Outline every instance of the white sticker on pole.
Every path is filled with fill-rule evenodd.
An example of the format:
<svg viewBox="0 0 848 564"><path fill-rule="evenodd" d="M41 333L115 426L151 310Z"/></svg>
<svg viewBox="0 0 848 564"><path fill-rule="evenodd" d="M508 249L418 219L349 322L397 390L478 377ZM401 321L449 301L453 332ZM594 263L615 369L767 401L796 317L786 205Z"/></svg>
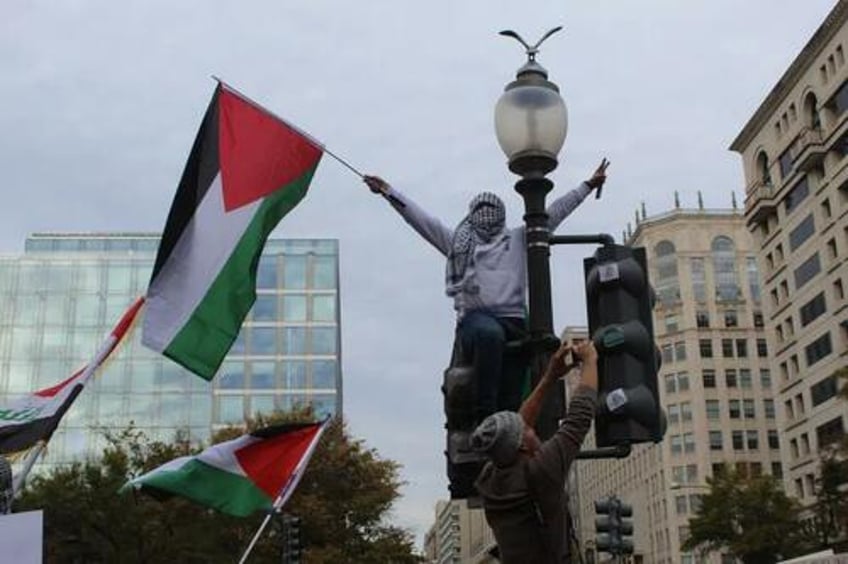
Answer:
<svg viewBox="0 0 848 564"><path fill-rule="evenodd" d="M606 403L607 407L610 412L614 412L626 404L628 400L623 388L619 388L614 390L607 394L606 399Z"/></svg>
<svg viewBox="0 0 848 564"><path fill-rule="evenodd" d="M617 280L620 278L618 263L612 262L610 263L605 263L598 266L600 282L605 283L610 281Z"/></svg>

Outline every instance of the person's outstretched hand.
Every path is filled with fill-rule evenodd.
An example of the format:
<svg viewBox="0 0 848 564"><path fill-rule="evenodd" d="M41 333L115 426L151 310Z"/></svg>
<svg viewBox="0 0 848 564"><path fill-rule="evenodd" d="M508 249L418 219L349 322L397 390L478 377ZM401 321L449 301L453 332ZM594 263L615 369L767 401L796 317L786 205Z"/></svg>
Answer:
<svg viewBox="0 0 848 564"><path fill-rule="evenodd" d="M594 172L592 176L586 183L588 185L593 189L601 190L600 189L606 181L606 170L610 163L606 158L603 158L598 168Z"/></svg>
<svg viewBox="0 0 848 564"><path fill-rule="evenodd" d="M574 366L572 359L573 348L564 342L551 357L546 370L545 377L553 379L559 379L568 373Z"/></svg>
<svg viewBox="0 0 848 564"><path fill-rule="evenodd" d="M372 175L364 175L363 178L364 183L366 184L373 193L380 195L384 195L388 193L389 188L389 184L380 177Z"/></svg>

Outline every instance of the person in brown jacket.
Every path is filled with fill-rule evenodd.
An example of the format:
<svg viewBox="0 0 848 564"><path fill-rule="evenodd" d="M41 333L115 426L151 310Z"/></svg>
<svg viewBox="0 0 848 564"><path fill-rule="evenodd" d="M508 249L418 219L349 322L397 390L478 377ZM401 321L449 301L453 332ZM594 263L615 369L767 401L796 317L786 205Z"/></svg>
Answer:
<svg viewBox="0 0 848 564"><path fill-rule="evenodd" d="M589 429L595 413L597 394L597 351L590 340L575 347L562 345L552 357L540 381L518 412L502 411L489 416L476 429L471 440L472 447L489 457L475 484L482 499L487 522L492 529L504 564L566 564L570 562L566 531L566 478L570 467ZM545 396L556 381L572 369L567 361L570 352L580 364L580 383L569 405L567 414L557 432L548 440L541 442L533 429Z"/></svg>

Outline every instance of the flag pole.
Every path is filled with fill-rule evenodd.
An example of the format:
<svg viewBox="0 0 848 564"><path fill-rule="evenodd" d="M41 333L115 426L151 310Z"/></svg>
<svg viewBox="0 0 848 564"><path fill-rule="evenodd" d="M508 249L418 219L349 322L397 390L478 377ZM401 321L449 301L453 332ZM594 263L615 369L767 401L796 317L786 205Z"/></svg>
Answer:
<svg viewBox="0 0 848 564"><path fill-rule="evenodd" d="M258 103L236 89L215 75L210 77L222 86L248 104L261 111L266 113L281 122L301 135L317 147L362 179L366 176L359 170L342 157L332 151L314 137ZM381 195L397 207L404 208L405 204L396 197L392 195L381 193Z"/></svg>
<svg viewBox="0 0 848 564"><path fill-rule="evenodd" d="M288 499L299 482L304 470L310 459L330 419L329 417L324 420L315 437L307 450L301 460L280 490L271 507L251 541L240 559L238 564L244 564L264 530L270 521Z"/></svg>
<svg viewBox="0 0 848 564"><path fill-rule="evenodd" d="M29 474L33 468L37 460L46 449L47 441L45 440L40 440L29 454L29 456L19 474L13 479L12 494L12 499L15 499L22 490L26 480Z"/></svg>

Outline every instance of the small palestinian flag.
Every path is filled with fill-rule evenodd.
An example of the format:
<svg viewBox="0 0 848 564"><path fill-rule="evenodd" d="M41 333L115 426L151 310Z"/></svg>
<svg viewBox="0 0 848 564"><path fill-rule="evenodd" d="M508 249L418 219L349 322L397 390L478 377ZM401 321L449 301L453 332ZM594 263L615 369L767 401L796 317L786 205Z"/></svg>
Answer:
<svg viewBox="0 0 848 564"><path fill-rule="evenodd" d="M238 334L243 320L255 301L255 283L258 261L267 238L277 224L305 195L323 152L320 146L286 123L223 84L218 84L192 149L167 220L147 294L148 303L143 330L143 344L166 356L208 381L213 377Z"/></svg>
<svg viewBox="0 0 848 564"><path fill-rule="evenodd" d="M102 344L91 362L72 376L55 386L38 391L5 405L0 405L0 454L14 453L30 448L40 441L48 441L65 414L88 381L111 353L126 333L144 302L144 298L138 298L123 315L115 327Z"/></svg>
<svg viewBox="0 0 848 564"><path fill-rule="evenodd" d="M287 501L302 476L326 424L327 423L292 424L269 427L208 448L198 455L178 458L126 483L120 491L136 488L157 498L164 499L177 495L234 516L247 516L257 511L268 511L274 506L279 508Z"/></svg>

